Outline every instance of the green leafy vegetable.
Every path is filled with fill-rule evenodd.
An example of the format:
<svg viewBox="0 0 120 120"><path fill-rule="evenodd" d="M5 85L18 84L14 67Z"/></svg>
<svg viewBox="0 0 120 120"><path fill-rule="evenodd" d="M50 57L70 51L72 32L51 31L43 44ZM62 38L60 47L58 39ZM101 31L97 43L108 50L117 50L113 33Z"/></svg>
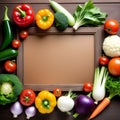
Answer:
<svg viewBox="0 0 120 120"><path fill-rule="evenodd" d="M22 84L17 76L13 74L0 74L0 103L1 105L5 105L9 103L14 102L16 101L19 94L21 93L22 89Z"/></svg>
<svg viewBox="0 0 120 120"><path fill-rule="evenodd" d="M111 99L116 96L118 96L116 95L120 96L120 76L118 77L113 76L109 75L106 82L106 87L108 94L109 92L109 97L107 98Z"/></svg>
<svg viewBox="0 0 120 120"><path fill-rule="evenodd" d="M73 27L74 30L77 30L80 26L87 25L91 25L96 26L100 25L104 23L107 16L107 14L103 12L101 12L100 8L96 7L92 1L93 0L90 0L83 5L84 6L78 5L77 7L73 15L73 16L75 19L75 25Z"/></svg>

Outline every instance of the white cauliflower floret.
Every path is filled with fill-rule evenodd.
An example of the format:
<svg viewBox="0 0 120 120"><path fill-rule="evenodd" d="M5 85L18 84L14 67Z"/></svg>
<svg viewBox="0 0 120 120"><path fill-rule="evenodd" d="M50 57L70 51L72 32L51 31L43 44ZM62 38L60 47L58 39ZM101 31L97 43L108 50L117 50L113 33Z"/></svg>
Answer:
<svg viewBox="0 0 120 120"><path fill-rule="evenodd" d="M103 50L106 55L110 57L113 57L120 56L120 37L117 35L113 35L106 37L103 42Z"/></svg>

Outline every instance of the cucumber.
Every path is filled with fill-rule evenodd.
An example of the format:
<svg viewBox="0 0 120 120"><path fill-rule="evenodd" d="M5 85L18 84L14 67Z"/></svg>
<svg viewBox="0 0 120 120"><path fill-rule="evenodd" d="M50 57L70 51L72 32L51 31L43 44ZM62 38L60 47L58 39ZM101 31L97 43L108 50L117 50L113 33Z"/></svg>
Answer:
<svg viewBox="0 0 120 120"><path fill-rule="evenodd" d="M75 22L75 20L72 14L62 6L58 3L52 0L49 0L51 6L55 12L60 12L64 14L68 19L68 22L69 26L74 26Z"/></svg>
<svg viewBox="0 0 120 120"><path fill-rule="evenodd" d="M0 62L5 60L17 57L18 53L18 50L10 48L8 48L0 52Z"/></svg>

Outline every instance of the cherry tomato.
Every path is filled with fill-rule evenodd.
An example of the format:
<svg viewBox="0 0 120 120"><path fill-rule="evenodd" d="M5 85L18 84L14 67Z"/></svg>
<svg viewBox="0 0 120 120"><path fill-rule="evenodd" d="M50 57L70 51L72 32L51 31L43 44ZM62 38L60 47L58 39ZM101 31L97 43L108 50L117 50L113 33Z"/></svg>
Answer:
<svg viewBox="0 0 120 120"><path fill-rule="evenodd" d="M85 92L91 92L93 88L93 86L90 82L86 82L85 84L84 82L83 89Z"/></svg>
<svg viewBox="0 0 120 120"><path fill-rule="evenodd" d="M105 66L106 64L107 66L109 62L109 58L106 56L100 56L99 60L99 64Z"/></svg>
<svg viewBox="0 0 120 120"><path fill-rule="evenodd" d="M16 64L14 60L8 60L4 63L4 67L6 71L11 73L14 72L15 72L17 64L16 66Z"/></svg>
<svg viewBox="0 0 120 120"><path fill-rule="evenodd" d="M116 20L110 19L112 20L107 20L104 25L104 30L109 34L116 34L118 32L119 28L119 22Z"/></svg>
<svg viewBox="0 0 120 120"><path fill-rule="evenodd" d="M60 88L56 88L53 90L53 94L57 97L61 96L62 92Z"/></svg>
<svg viewBox="0 0 120 120"><path fill-rule="evenodd" d="M115 76L119 76L120 74L120 57L115 57L117 58L113 58L109 61L108 68L109 72L113 75Z"/></svg>
<svg viewBox="0 0 120 120"><path fill-rule="evenodd" d="M21 41L17 39L16 39L12 41L12 47L16 49L18 49L21 45Z"/></svg>
<svg viewBox="0 0 120 120"><path fill-rule="evenodd" d="M21 39L24 39L28 37L28 31L24 30L20 31L19 35Z"/></svg>
<svg viewBox="0 0 120 120"><path fill-rule="evenodd" d="M36 95L34 91L31 89L25 89L21 92L20 97L20 103L25 106L29 106L33 104L35 100Z"/></svg>

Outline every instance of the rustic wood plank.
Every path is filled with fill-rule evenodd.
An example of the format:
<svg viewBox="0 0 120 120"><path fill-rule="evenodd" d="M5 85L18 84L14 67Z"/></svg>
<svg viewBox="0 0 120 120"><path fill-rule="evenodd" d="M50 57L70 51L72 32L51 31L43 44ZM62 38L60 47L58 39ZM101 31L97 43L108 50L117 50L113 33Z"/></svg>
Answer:
<svg viewBox="0 0 120 120"><path fill-rule="evenodd" d="M24 0L26 1L20 0L14 0L16 1L12 0L11 1L9 0L5 0L7 1L1 0L0 3L11 3L9 4L16 3L49 3L49 0L43 0L45 1L39 0ZM83 3L87 1L88 0L53 0L59 3L71 3L69 4L76 3ZM120 3L120 0L113 0L115 1L111 0L93 0L94 3L105 4L110 3L108 4L116 3Z"/></svg>

